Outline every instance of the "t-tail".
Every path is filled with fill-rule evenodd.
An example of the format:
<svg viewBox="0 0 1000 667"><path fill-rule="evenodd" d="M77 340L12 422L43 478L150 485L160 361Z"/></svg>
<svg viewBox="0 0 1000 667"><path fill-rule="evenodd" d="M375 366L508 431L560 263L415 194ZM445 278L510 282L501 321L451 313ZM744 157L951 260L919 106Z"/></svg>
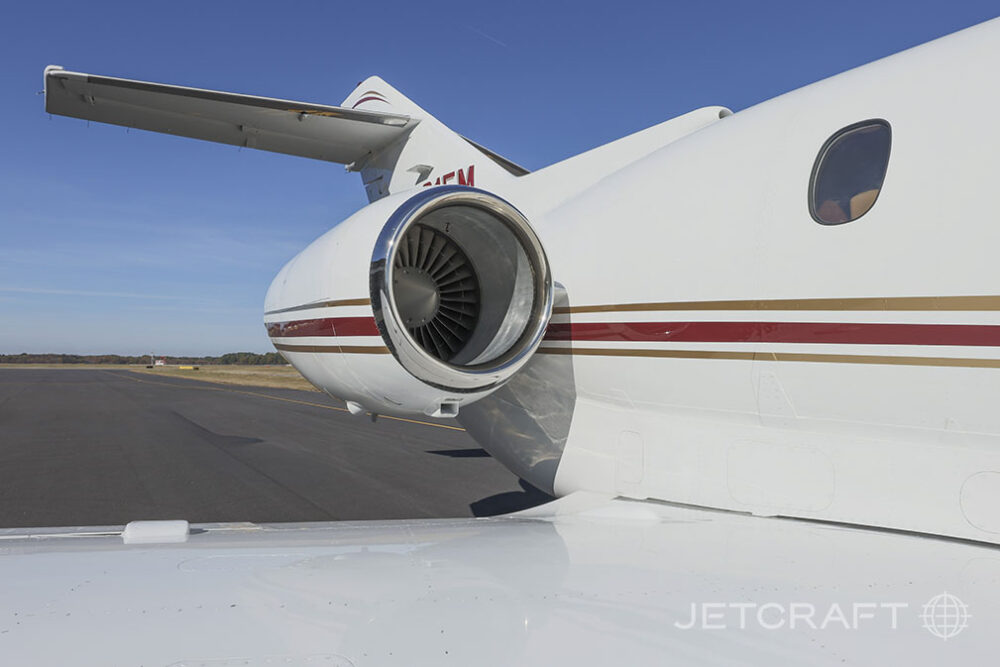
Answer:
<svg viewBox="0 0 1000 667"><path fill-rule="evenodd" d="M454 132L376 75L361 82L340 106L334 106L176 86L67 71L57 66L48 66L44 74L46 109L49 113L344 164L361 175L369 201L415 187L439 185L464 185L502 189L504 181L529 173L525 169Z"/></svg>

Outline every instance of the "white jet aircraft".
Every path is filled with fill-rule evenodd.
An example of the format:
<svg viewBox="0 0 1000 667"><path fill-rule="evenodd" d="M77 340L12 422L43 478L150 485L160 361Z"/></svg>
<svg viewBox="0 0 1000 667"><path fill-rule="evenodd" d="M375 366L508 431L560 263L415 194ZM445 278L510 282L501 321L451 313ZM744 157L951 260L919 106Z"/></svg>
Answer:
<svg viewBox="0 0 1000 667"><path fill-rule="evenodd" d="M944 663L996 660L1000 597L1000 225L995 218L1000 131L989 115L999 101L1000 21L991 21L734 113L722 107L702 108L533 173L455 133L376 76L365 81L336 107L45 69L46 109L57 114L342 163L361 175L370 204L323 235L281 269L267 293L264 320L274 345L313 385L345 400L353 413L455 417L489 453L531 484L561 497L554 503L510 516L486 519L333 524L188 526L185 522L135 522L124 530L4 531L0 647L7 664L363 665L384 664Z"/></svg>

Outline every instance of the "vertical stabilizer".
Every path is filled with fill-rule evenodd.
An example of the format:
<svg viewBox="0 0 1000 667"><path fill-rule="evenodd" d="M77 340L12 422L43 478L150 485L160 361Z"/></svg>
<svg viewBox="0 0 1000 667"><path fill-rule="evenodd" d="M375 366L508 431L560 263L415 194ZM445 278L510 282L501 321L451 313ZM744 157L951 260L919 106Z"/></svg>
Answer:
<svg viewBox="0 0 1000 667"><path fill-rule="evenodd" d="M373 201L393 193L417 187L451 184L476 186L488 189L502 188L503 182L529 172L515 164L468 140L447 127L379 77L373 76L361 82L340 106L347 109L408 116L417 121L411 129L393 142L349 165L348 170L360 172L369 200Z"/></svg>

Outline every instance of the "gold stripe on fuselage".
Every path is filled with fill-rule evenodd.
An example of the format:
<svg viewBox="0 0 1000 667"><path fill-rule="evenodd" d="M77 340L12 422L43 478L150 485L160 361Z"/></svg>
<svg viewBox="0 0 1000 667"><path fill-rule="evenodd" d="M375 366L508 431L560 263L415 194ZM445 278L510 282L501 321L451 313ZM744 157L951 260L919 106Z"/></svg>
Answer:
<svg viewBox="0 0 1000 667"><path fill-rule="evenodd" d="M268 311L263 314L270 315L319 308L325 308L347 306L366 306L371 304L370 298L357 298L353 299L346 299L317 302Z"/></svg>
<svg viewBox="0 0 1000 667"><path fill-rule="evenodd" d="M543 347L538 349L538 353L580 356L601 356L692 359L832 363L921 366L942 367L1000 368L1000 359L903 356L881 355L857 355L802 353L697 350L647 349Z"/></svg>
<svg viewBox="0 0 1000 667"><path fill-rule="evenodd" d="M352 346L330 345L289 345L272 341L272 343L277 350L295 352L324 353L365 354L389 354L388 348L384 346Z"/></svg>

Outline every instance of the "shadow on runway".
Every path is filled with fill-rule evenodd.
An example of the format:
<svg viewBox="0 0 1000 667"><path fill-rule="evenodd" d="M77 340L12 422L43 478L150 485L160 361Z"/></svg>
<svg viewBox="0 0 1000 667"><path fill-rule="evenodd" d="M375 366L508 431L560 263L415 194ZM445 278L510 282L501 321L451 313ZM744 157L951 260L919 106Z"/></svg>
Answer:
<svg viewBox="0 0 1000 667"><path fill-rule="evenodd" d="M475 517L492 516L514 512L530 508L556 499L555 498L524 481L518 480L522 490L506 492L487 497L470 504L470 509Z"/></svg>
<svg viewBox="0 0 1000 667"><path fill-rule="evenodd" d="M468 449L432 450L427 450L426 453L453 458L471 458L490 457L490 454L481 448L470 448Z"/></svg>

